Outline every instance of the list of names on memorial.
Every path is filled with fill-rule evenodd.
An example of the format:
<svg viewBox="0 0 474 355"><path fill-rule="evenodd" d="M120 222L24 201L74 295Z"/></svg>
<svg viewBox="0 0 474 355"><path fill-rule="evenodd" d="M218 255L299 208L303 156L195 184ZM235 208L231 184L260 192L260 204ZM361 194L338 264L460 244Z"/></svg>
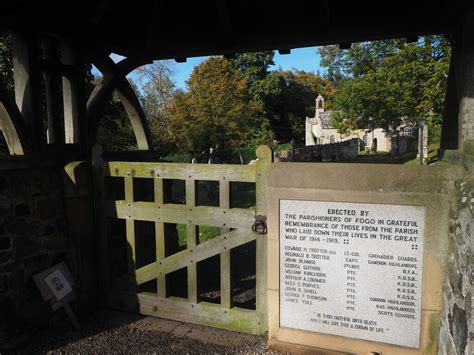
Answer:
<svg viewBox="0 0 474 355"><path fill-rule="evenodd" d="M290 200L280 200L280 326L387 343L415 348L419 347L421 310L424 220L424 207L418 206Z"/></svg>

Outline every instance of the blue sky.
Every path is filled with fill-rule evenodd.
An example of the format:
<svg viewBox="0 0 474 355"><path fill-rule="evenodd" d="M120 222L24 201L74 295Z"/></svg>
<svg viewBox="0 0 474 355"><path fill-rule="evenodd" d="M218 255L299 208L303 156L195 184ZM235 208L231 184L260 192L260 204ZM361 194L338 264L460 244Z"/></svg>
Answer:
<svg viewBox="0 0 474 355"><path fill-rule="evenodd" d="M321 74L325 72L324 68L320 68L320 57L316 47L303 48L293 49L290 54L282 55L275 51L274 62L276 63L269 69L276 70L280 68L284 70L302 70L315 73L319 70ZM209 57L194 57L192 58L188 58L185 63L174 63L175 73L173 79L178 89L186 89L186 81L189 77L194 67ZM120 61L123 57L114 54L111 56L114 61ZM98 71L93 67L93 75L99 75ZM136 78L133 72L129 76L134 79Z"/></svg>
<svg viewBox="0 0 474 355"><path fill-rule="evenodd" d="M281 55L276 52L274 58L275 65L270 68L272 70L276 70L280 68L284 70L290 70L294 69L307 71L316 73L319 69L321 73L325 72L319 67L320 57L316 47L308 47L306 48L293 49L290 54L285 55ZM174 78L177 88L185 89L185 82L189 77L194 67L203 61L208 57L195 57L193 58L188 58L187 63L175 63L175 73Z"/></svg>

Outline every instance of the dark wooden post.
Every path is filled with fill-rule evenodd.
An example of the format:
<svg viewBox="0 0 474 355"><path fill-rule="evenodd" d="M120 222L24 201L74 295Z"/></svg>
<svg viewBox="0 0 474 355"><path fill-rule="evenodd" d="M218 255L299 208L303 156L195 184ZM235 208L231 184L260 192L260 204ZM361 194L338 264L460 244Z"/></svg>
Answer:
<svg viewBox="0 0 474 355"><path fill-rule="evenodd" d="M80 161L67 164L65 168L64 180L65 202L66 215L68 228L68 264L71 268L71 272L79 288L77 291L78 303L81 308L89 308L97 304L100 293L98 289L98 280L97 255L99 244L98 234L94 226L94 205L92 171L92 167L89 162Z"/></svg>

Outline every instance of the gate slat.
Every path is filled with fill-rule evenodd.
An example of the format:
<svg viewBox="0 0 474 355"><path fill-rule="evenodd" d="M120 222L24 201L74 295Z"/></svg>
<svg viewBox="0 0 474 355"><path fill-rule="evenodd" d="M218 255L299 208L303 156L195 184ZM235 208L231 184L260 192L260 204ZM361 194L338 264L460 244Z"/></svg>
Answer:
<svg viewBox="0 0 474 355"><path fill-rule="evenodd" d="M156 253L156 257L157 263L161 261L165 258L164 223L160 222L156 222L155 227L155 231ZM157 274L157 295L161 297L166 297L166 279L164 274Z"/></svg>
<svg viewBox="0 0 474 355"><path fill-rule="evenodd" d="M135 224L133 219L130 219L129 215L126 221L126 239L130 250L127 250L127 256L128 272L133 273L135 269L136 259L135 231ZM125 201L128 205L129 204L133 203L134 197L133 178L129 177L124 177Z"/></svg>
<svg viewBox="0 0 474 355"><path fill-rule="evenodd" d="M191 259L188 265L187 273L188 281L188 298L189 302L197 303L197 296L198 292L197 287L197 267L196 265L198 261ZM196 226L193 224L187 224L187 247L191 254L193 253L196 246Z"/></svg>
<svg viewBox="0 0 474 355"><path fill-rule="evenodd" d="M155 278L161 273L166 274L187 266L190 264L191 260L195 263L219 254L225 247L228 251L233 248L249 242L255 239L255 235L252 231L234 230L226 234L215 237L212 241L197 245L193 252L188 249L184 250L165 258L160 262L154 262L136 270L136 280L138 285L142 284Z"/></svg>
<svg viewBox="0 0 474 355"><path fill-rule="evenodd" d="M137 294L140 308L140 313L160 317L191 323L194 323L236 331L255 334L257 330L256 324L257 322L255 311L235 307L230 309L225 309L218 304L214 304L206 302L201 302L196 304L177 299L156 297L156 295L142 294Z"/></svg>
<svg viewBox="0 0 474 355"><path fill-rule="evenodd" d="M104 202L106 216L116 218L130 218L136 220L149 221L153 221L157 220L161 222L172 223L187 223L190 219L194 225L204 225L234 228L248 228L252 225L254 218L254 210L248 209L236 209L238 208L227 209L218 207L200 206L194 207L191 212L187 205L164 204L159 210L153 202L144 202L140 201L131 203L122 200L114 201L108 200Z"/></svg>
<svg viewBox="0 0 474 355"><path fill-rule="evenodd" d="M220 258L221 301L221 306L227 308L232 308L232 284L231 261L231 254L228 248L221 253ZM221 179L219 183L219 205L221 208L230 209L230 184L228 180ZM221 233L224 234L229 232L229 228L223 227L221 229Z"/></svg>
<svg viewBox="0 0 474 355"><path fill-rule="evenodd" d="M108 176L125 177L129 176L146 178L155 177L169 179L185 179L191 176L195 180L221 180L224 176L228 181L247 182L255 182L255 167L251 165L199 164L154 163L134 162L124 162L113 161L105 163L104 175Z"/></svg>

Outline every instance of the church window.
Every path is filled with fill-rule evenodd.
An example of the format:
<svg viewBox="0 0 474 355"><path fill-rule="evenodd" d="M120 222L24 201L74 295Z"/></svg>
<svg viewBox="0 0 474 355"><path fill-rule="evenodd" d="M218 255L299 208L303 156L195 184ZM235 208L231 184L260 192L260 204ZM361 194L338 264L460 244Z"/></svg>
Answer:
<svg viewBox="0 0 474 355"><path fill-rule="evenodd" d="M408 126L407 126L405 127L404 128L402 134L404 136L411 136L413 135L413 131L412 127Z"/></svg>
<svg viewBox="0 0 474 355"><path fill-rule="evenodd" d="M335 137L336 136L332 135L330 137L330 141L331 145L333 143L335 143Z"/></svg>
<svg viewBox="0 0 474 355"><path fill-rule="evenodd" d="M367 149L368 145L368 137L366 133L363 137L364 147L366 147Z"/></svg>
<svg viewBox="0 0 474 355"><path fill-rule="evenodd" d="M323 108L323 104L321 99L318 103L318 109L322 109Z"/></svg>

